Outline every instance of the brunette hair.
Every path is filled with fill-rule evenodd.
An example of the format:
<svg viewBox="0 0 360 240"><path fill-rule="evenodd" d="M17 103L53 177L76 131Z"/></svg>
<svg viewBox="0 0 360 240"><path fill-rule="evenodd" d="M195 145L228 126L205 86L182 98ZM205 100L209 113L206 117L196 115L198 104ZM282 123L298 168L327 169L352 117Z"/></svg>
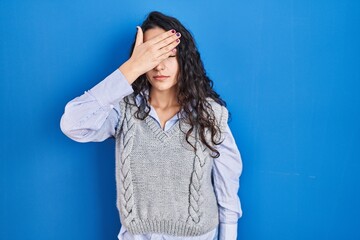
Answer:
<svg viewBox="0 0 360 240"><path fill-rule="evenodd" d="M179 63L179 72L177 81L178 87L178 95L177 93L178 102L186 114L184 121L190 125L190 128L186 134L186 141L196 150L195 146L190 143L188 139L195 126L199 129L200 139L211 151L216 153L214 158L218 158L220 154L213 146L206 141L205 134L207 128L210 132L212 144L218 145L222 143L215 140L215 136L221 135L221 131L215 120L215 114L210 104L206 98L210 98L219 104L226 107L226 102L220 98L220 95L213 90L213 81L207 76L194 39L191 33L175 18L164 14L157 11L153 11L148 14L141 27L144 32L150 29L158 27L167 31L173 29L181 33L181 40L177 47L177 52L176 56ZM135 117L142 120L146 118L150 111L150 107L149 103L146 99L145 94L146 90L151 89L151 85L144 74L131 83L134 91L133 98L138 94L143 96L144 101L135 113ZM134 39L130 54L130 56L136 44ZM129 102L126 96L124 99L128 104Z"/></svg>

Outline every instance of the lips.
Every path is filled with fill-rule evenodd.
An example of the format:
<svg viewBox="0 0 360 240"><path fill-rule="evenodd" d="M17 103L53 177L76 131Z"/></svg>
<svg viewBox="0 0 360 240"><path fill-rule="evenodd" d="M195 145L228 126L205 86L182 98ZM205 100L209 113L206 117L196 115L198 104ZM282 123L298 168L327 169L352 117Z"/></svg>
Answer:
<svg viewBox="0 0 360 240"><path fill-rule="evenodd" d="M168 78L170 76L159 75L157 75L153 77L154 79L159 80L163 80Z"/></svg>

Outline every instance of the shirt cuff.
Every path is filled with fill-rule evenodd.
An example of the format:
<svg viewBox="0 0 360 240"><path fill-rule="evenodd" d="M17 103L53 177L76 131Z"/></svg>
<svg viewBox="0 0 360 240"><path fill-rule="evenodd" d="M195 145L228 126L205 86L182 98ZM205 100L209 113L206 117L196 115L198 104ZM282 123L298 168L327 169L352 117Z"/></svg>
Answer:
<svg viewBox="0 0 360 240"><path fill-rule="evenodd" d="M237 238L237 228L238 224L232 224L220 223L219 232L219 240L236 240Z"/></svg>
<svg viewBox="0 0 360 240"><path fill-rule="evenodd" d="M124 76L119 69L117 69L109 75L103 80L93 87L88 92L92 95L97 99L101 106L105 106L109 105L116 104L123 98L128 95L134 92L132 87Z"/></svg>
<svg viewBox="0 0 360 240"><path fill-rule="evenodd" d="M218 205L219 211L219 220L221 223L225 223L234 224L238 222L238 219L242 217L242 211L241 206L240 206L235 209L234 206L238 206L238 204L240 204L239 200L236 204L235 203L231 205L230 204L226 204ZM227 206L227 208L223 207L226 206ZM234 209L235 210L230 210L230 209Z"/></svg>

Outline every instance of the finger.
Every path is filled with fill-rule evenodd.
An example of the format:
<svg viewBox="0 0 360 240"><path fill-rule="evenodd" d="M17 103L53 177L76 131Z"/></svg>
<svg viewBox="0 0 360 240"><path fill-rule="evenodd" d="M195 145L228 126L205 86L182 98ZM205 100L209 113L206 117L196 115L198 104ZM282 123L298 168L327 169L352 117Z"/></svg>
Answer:
<svg viewBox="0 0 360 240"><path fill-rule="evenodd" d="M162 56L162 55L172 51L172 50L176 48L176 46L180 43L180 39L176 39L176 40L166 46L165 46L158 51L158 56Z"/></svg>
<svg viewBox="0 0 360 240"><path fill-rule="evenodd" d="M166 38L159 42L154 45L155 50L156 49L160 49L166 46L167 46L175 41L181 37L181 35L179 32L175 34L167 38Z"/></svg>
<svg viewBox="0 0 360 240"><path fill-rule="evenodd" d="M157 36L147 41L149 45L153 45L171 36L175 35L176 31L173 29L170 30L160 34Z"/></svg>
<svg viewBox="0 0 360 240"><path fill-rule="evenodd" d="M161 61L162 61L166 59L171 56L174 56L176 54L177 50L175 47L174 49L173 49L168 52L167 52L157 58Z"/></svg>
<svg viewBox="0 0 360 240"><path fill-rule="evenodd" d="M137 26L137 33L136 38L135 47L138 46L143 43L143 32L141 27Z"/></svg>

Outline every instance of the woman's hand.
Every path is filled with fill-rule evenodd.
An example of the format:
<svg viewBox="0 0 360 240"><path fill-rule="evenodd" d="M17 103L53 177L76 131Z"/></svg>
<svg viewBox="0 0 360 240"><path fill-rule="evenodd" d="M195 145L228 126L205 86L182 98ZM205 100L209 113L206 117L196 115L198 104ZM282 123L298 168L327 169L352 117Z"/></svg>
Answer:
<svg viewBox="0 0 360 240"><path fill-rule="evenodd" d="M176 51L176 47L180 42L180 34L177 35L175 30L170 30L163 33L143 43L143 33L141 28L137 26L138 30L137 32L135 44L133 52L129 60L128 60L118 68L124 75L130 84L136 80L139 76L143 74L157 66L157 65Z"/></svg>

